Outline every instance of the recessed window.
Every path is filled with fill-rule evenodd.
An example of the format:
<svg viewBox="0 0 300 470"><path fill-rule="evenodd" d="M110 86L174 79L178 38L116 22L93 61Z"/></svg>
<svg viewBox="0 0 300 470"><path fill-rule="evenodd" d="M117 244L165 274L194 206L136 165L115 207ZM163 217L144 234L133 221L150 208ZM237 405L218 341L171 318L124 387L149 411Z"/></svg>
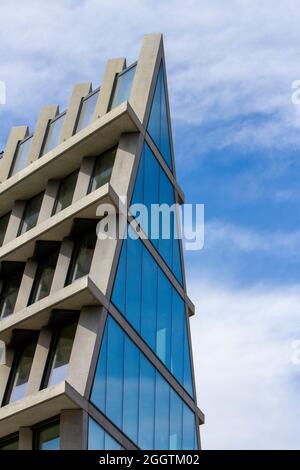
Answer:
<svg viewBox="0 0 300 470"><path fill-rule="evenodd" d="M30 373L34 355L36 347L36 338L32 339L16 349L13 366L12 367L7 387L4 400L4 405L11 403L23 398L25 396L27 388Z"/></svg>
<svg viewBox="0 0 300 470"><path fill-rule="evenodd" d="M97 238L96 233L96 226L98 221L86 221L87 226L89 226L89 229L84 231L77 235L72 257L70 268L67 279L67 284L70 284L76 280L88 274L90 270L91 265Z"/></svg>
<svg viewBox="0 0 300 470"><path fill-rule="evenodd" d="M79 116L78 123L76 129L76 133L88 126L91 122L96 106L99 94L99 90L97 90L82 100L82 102Z"/></svg>
<svg viewBox="0 0 300 470"><path fill-rule="evenodd" d="M53 244L50 242L48 245L46 242L46 249L40 249L38 257L39 258L38 265L35 278L30 297L29 304L30 305L35 302L44 298L50 294L53 279L56 267L60 248L60 244L53 242ZM41 243L40 247L44 245Z"/></svg>
<svg viewBox="0 0 300 470"><path fill-rule="evenodd" d="M77 324L77 320L60 326L55 330L49 354L48 364L44 381L43 388L57 384L65 380L69 365Z"/></svg>
<svg viewBox="0 0 300 470"><path fill-rule="evenodd" d="M44 142L40 156L41 156L47 153L56 147L60 142L60 138L63 126L66 113L66 111L59 116L53 120L49 122Z"/></svg>
<svg viewBox="0 0 300 470"><path fill-rule="evenodd" d="M129 99L130 94L135 73L136 69L136 64L129 67L117 76L112 97L111 102L109 109L113 109L114 108L123 102Z"/></svg>
<svg viewBox="0 0 300 470"><path fill-rule="evenodd" d="M34 432L34 450L60 450L60 427L59 420L37 428Z"/></svg>
<svg viewBox="0 0 300 470"><path fill-rule="evenodd" d="M69 175L61 181L59 187L57 196L53 212L53 214L56 214L70 205L71 205L78 176L78 170Z"/></svg>
<svg viewBox="0 0 300 470"><path fill-rule="evenodd" d="M4 240L8 225L11 213L8 213L0 218L0 248L3 244Z"/></svg>
<svg viewBox="0 0 300 470"><path fill-rule="evenodd" d="M91 180L89 187L89 193L94 191L103 185L110 181L111 176L116 154L116 148L113 148L96 158L96 159Z"/></svg>
<svg viewBox="0 0 300 470"><path fill-rule="evenodd" d="M32 228L36 226L41 206L43 198L44 193L41 193L27 201L24 211L18 234L18 236L23 234Z"/></svg>
<svg viewBox="0 0 300 470"><path fill-rule="evenodd" d="M14 312L16 302L24 270L24 263L7 262L2 265L1 269L0 292L0 320L10 315Z"/></svg>
<svg viewBox="0 0 300 470"><path fill-rule="evenodd" d="M0 440L0 450L18 450L19 442L19 438L18 434L15 434L4 438Z"/></svg>
<svg viewBox="0 0 300 470"><path fill-rule="evenodd" d="M34 136L29 136L26 140L19 142L16 151L10 171L9 176L10 177L14 175L20 171L25 168L28 160L29 153L32 143L32 137Z"/></svg>

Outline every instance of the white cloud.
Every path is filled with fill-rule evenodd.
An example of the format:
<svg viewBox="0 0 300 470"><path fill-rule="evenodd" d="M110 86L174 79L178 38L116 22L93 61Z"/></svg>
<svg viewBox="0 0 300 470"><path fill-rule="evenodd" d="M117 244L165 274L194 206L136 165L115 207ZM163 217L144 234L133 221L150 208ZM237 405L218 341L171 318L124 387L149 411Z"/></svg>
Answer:
<svg viewBox="0 0 300 470"><path fill-rule="evenodd" d="M300 329L299 324L300 304L299 285L291 287L277 287L259 286L247 290L232 290L224 286L201 283L194 280L191 286L191 296L196 304L196 316L192 320L192 332L199 404L206 414L206 423L201 429L203 447L207 449L299 449L299 421L300 417L299 400L299 380L300 368L291 363L292 349L292 341L300 339Z"/></svg>
<svg viewBox="0 0 300 470"><path fill-rule="evenodd" d="M271 147L299 146L300 107L291 105L291 82L300 78L300 70L298 56L300 9L297 0L275 2L254 0L229 0L224 8L224 2L219 0L194 0L165 2L132 0L127 2L118 1L114 2L91 0L44 1L30 0L21 5L19 1L13 0L1 5L0 55L1 59L0 79L7 82L7 109L17 117L23 116L25 124L33 119L44 102L58 101L65 106L73 82L92 79L98 85L105 60L112 56L127 55L130 61L136 58L141 37L144 33L161 31L165 33L169 79L174 116L177 122L194 124L203 148L217 148L232 144ZM210 130L202 132L201 125L207 126Z"/></svg>
<svg viewBox="0 0 300 470"><path fill-rule="evenodd" d="M205 224L205 248L209 250L222 249L220 250L228 249L237 252L242 252L249 253L253 252L260 253L270 253L275 256L285 257L299 255L300 253L300 229L293 232L281 231L260 231L249 228L236 225L220 220L211 220Z"/></svg>

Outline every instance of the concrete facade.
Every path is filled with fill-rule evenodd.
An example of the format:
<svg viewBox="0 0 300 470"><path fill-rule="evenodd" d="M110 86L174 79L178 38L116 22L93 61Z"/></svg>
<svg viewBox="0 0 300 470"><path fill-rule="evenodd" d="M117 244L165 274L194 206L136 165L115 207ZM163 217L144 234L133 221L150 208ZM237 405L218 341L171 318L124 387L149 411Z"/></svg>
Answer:
<svg viewBox="0 0 300 470"><path fill-rule="evenodd" d="M160 63L165 69L163 42L161 34L145 35L130 92L125 100L110 110L118 74L126 72L126 59L110 59L107 63L94 109L85 128L76 133L76 124L82 111L83 100L93 90L90 83L75 85L58 139L52 150L41 156L41 152L53 119L60 116L58 105L46 106L41 110L22 169L16 174L10 176L18 145L29 135L27 126L12 128L0 165L0 217L10 213L0 252L0 262L14 273L15 266L23 263L21 281L12 311L0 319L0 340L6 344L5 364L0 364L0 441L10 435L18 435L19 449L35 449L37 429L54 418L59 420L59 440L61 450L88 449L89 416L125 449L139 448L129 438L89 401L107 316L111 316L194 413L198 424L204 424L204 416L194 400L110 301L122 243L119 239L96 240L89 270L84 276L72 282L68 280L72 269L81 227L98 219L97 208L100 204L110 204L117 212L121 211L125 195L130 202L133 193L144 141L148 144L172 185L178 202L184 202L184 195L176 180L175 171L171 171L147 131L147 126ZM53 349L57 343L57 329L76 317L76 327L66 375L61 383L45 386L49 365L53 359ZM19 351L29 334L36 336L36 344L24 396L16 401L5 401L12 386ZM32 302L32 296L41 268L41 262L47 255L51 243L58 247L56 264L52 273L51 287L47 295ZM194 307L186 292L185 278L182 285L146 236L142 241L186 305L187 316L194 314ZM92 192L91 187L97 157L115 147L115 156L109 180ZM19 229L24 216L27 201L43 191L44 195L34 226L20 236ZM55 214L54 209L62 190L62 182L76 170L78 174L68 205ZM173 146L170 141L173 167L175 169ZM131 214L125 214L127 223L133 221ZM199 425L197 426L197 441L200 449ZM190 329L188 325L188 341L191 348Z"/></svg>

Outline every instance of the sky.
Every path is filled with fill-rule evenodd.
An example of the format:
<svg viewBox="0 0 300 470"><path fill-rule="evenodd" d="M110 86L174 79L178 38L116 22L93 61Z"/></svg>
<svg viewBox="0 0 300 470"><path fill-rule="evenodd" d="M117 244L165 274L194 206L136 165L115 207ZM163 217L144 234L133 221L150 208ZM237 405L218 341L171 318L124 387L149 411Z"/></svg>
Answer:
<svg viewBox="0 0 300 470"><path fill-rule="evenodd" d="M107 58L125 56L130 63L136 60L143 34L162 31L164 38L178 180L185 193L186 202L205 204L205 246L200 252L188 252L185 257L189 294L196 306L196 314L191 321L199 407L206 413L206 423L201 429L203 449L300 449L299 362L296 355L300 333L300 282L299 277L300 243L300 177L300 106L292 103L292 82L300 79L300 10L298 1L219 0L171 0L164 2L153 0L102 1L98 0L28 0L22 3L16 0L1 1L0 56L0 79L6 83L7 103L0 107L0 150L4 146L11 125L28 125L33 129L40 108L46 104L58 104L65 109L74 83L92 80L94 88L99 85Z"/></svg>

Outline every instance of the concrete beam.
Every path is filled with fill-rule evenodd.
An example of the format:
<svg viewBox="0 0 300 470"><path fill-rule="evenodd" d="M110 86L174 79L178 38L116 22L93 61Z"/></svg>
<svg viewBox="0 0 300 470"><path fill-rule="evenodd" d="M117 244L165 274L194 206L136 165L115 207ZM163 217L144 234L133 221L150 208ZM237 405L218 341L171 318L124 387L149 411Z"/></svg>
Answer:
<svg viewBox="0 0 300 470"><path fill-rule="evenodd" d="M48 183L45 190L40 210L37 223L38 224L50 218L52 214L59 187L59 181L57 180L52 180L48 182Z"/></svg>
<svg viewBox="0 0 300 470"><path fill-rule="evenodd" d="M64 142L73 135L78 116L79 111L81 102L84 97L90 93L91 89L91 81L86 83L76 84L73 88L73 90L67 111L62 130L60 138L60 142Z"/></svg>
<svg viewBox="0 0 300 470"><path fill-rule="evenodd" d="M30 295L34 281L38 265L36 261L28 260L25 266L23 275L18 294L14 311L17 312L27 307L29 300Z"/></svg>
<svg viewBox="0 0 300 470"><path fill-rule="evenodd" d="M145 35L143 40L141 49L133 82L129 101L133 109L137 115L141 123L145 124L145 120L147 116L147 111L149 107L149 99L161 58L163 47L163 40L161 34L152 34L150 35Z"/></svg>
<svg viewBox="0 0 300 470"><path fill-rule="evenodd" d="M85 157L82 161L79 172L77 181L74 192L72 203L73 203L81 199L87 195L89 185L94 167L95 159L94 157Z"/></svg>
<svg viewBox="0 0 300 470"><path fill-rule="evenodd" d="M126 62L125 58L120 58L116 59L112 59L108 60L106 66L103 77L98 98L93 117L93 121L101 117L107 113L115 81L116 75L122 71L126 66Z"/></svg>
<svg viewBox="0 0 300 470"><path fill-rule="evenodd" d="M74 242L66 238L62 242L58 259L56 266L54 275L50 292L51 294L63 288L65 285L67 275L71 259L74 245Z"/></svg>
<svg viewBox="0 0 300 470"><path fill-rule="evenodd" d="M30 396L30 395L39 391L41 387L41 384L46 364L51 342L52 336L52 332L46 328L42 328L40 332L38 340L30 373L26 392L26 396Z"/></svg>
<svg viewBox="0 0 300 470"><path fill-rule="evenodd" d="M3 401L9 377L12 365L14 356L14 350L10 348L6 347L5 356L5 362L4 364L0 364L0 407Z"/></svg>
<svg viewBox="0 0 300 470"><path fill-rule="evenodd" d="M4 152L2 163L0 169L0 183L1 183L8 179L13 160L17 149L18 143L22 140L27 137L29 128L26 126L21 126L17 127L12 127L9 136Z"/></svg>
<svg viewBox="0 0 300 470"><path fill-rule="evenodd" d="M43 107L40 112L36 125L31 148L28 158L28 164L32 163L39 158L42 148L44 142L45 136L49 122L58 115L59 111L59 107L56 105L49 105Z"/></svg>
<svg viewBox="0 0 300 470"><path fill-rule="evenodd" d="M25 207L26 203L25 201L16 201L14 205L13 209L11 213L7 228L3 243L3 246L9 242L16 239L17 237L21 221L23 217Z"/></svg>

